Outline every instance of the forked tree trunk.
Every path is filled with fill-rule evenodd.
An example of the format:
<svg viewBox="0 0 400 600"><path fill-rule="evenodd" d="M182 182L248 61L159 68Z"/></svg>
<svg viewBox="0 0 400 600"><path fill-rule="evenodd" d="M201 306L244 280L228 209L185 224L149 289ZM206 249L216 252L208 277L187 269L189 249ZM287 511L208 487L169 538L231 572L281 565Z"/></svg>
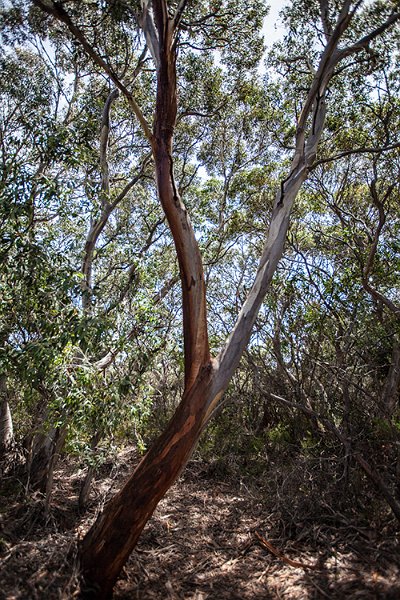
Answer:
<svg viewBox="0 0 400 600"><path fill-rule="evenodd" d="M186 209L179 196L173 174L172 143L177 111L176 47L180 21L188 0L178 1L175 15L166 0L142 0L140 24L157 69L157 95L153 133L131 93L86 38L84 31L75 25L61 3L33 0L34 4L63 22L96 64L102 68L125 96L129 105L137 117L152 147L159 196L173 236L180 269L182 296L185 366L185 390L181 403L165 431L151 448L122 489L108 504L80 544L80 559L83 578L82 596L100 600L111 597L113 586L146 523L164 494L176 479L189 458L204 427L216 407L248 342L256 317L282 253L293 203L313 163L325 121L325 90L339 61L365 49L371 40L399 19L399 14L395 13L368 35L340 51L338 45L354 14L350 0L344 0L334 28L324 10L322 16L326 40L326 46L304 103L297 125L295 152L288 177L282 181L278 191L267 240L253 285L225 347L215 362L210 359L207 329L205 287L201 255Z"/></svg>
<svg viewBox="0 0 400 600"><path fill-rule="evenodd" d="M205 285L201 255L187 211L179 196L173 173L172 143L177 111L176 80L176 42L174 21L170 19L166 3L161 0L153 2L153 20L151 36L157 31L157 48L153 48L158 81L154 127L151 139L159 197L170 227L175 244L179 264L182 290L183 321L185 364L185 390L182 401L166 430L145 456L121 491L112 499L82 542L80 549L80 558L83 577L82 594L85 598L110 598L118 575L136 544L142 530L160 500L181 472L195 446L207 418L207 412L214 398L214 369L210 357L207 328Z"/></svg>
<svg viewBox="0 0 400 600"><path fill-rule="evenodd" d="M342 19L333 33L325 51L300 117L296 141L296 150L289 174L278 191L267 240L253 286L238 317L236 325L217 362L211 361L207 333L205 288L201 256L187 212L179 197L173 176L172 142L177 110L176 89L176 55L174 21L169 16L165 0L154 0L152 4L153 16L147 12L148 2L144 3L143 21L148 25L145 31L157 68L158 88L152 145L159 196L174 239L181 274L185 361L185 390L181 403L165 431L148 452L119 493L111 500L81 543L79 552L82 577L82 597L101 600L112 597L112 590L120 572L136 544L141 532L160 500L176 479L187 462L205 425L217 406L248 342L256 317L282 253L293 203L313 161L323 128L325 116L325 91L335 64L332 54L346 24ZM311 114L313 119L313 125L307 136L304 129Z"/></svg>

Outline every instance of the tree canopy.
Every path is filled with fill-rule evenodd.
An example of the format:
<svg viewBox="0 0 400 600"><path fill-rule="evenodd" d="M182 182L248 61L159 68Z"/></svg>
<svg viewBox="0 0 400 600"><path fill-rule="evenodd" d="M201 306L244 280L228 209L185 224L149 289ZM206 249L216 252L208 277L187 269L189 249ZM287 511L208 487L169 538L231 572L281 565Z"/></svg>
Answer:
<svg viewBox="0 0 400 600"><path fill-rule="evenodd" d="M0 186L0 427L3 452L14 442L25 449L29 484L46 493L46 511L50 506L54 461L63 448L86 461L88 471L80 498L84 506L96 466L110 449L128 441L147 452L125 487L111 500L81 544L81 564L87 597L108 598L122 567L161 497L180 474L210 419L219 414L207 434L226 451L250 432L257 444L314 438L332 439L342 447L347 479L352 468L361 469L400 520L400 503L394 484L398 463L400 356L399 230L400 106L398 1L291 0L280 13L286 35L266 51L263 30L269 7L261 0L172 1L76 0L17 0L1 3L0 108L1 175Z"/></svg>

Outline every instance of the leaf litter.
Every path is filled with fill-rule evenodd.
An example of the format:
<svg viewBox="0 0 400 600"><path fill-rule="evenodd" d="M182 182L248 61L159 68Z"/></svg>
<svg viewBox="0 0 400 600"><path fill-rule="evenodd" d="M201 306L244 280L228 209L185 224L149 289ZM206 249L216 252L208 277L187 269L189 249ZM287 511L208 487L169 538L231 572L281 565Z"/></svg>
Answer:
<svg viewBox="0 0 400 600"><path fill-rule="evenodd" d="M356 520L354 516L342 514L327 505L325 514L307 515L293 526L285 521L276 499L263 481L217 476L203 461L193 461L162 501L145 529L116 586L114 596L115 600L154 599L177 600L209 600L280 599L289 600L358 598L364 600L380 599L397 600L400 596L400 546L397 525L388 515L386 524L379 528ZM45 519L43 498L38 494L12 501L5 485L0 498L0 598L7 600L68 600L78 597L77 540L83 536L106 501L121 485L137 460L135 452L130 448L120 454L115 463L103 466L92 491L91 504L83 515L77 509L79 486L83 476L71 459L62 461L55 475L55 487L50 515Z"/></svg>

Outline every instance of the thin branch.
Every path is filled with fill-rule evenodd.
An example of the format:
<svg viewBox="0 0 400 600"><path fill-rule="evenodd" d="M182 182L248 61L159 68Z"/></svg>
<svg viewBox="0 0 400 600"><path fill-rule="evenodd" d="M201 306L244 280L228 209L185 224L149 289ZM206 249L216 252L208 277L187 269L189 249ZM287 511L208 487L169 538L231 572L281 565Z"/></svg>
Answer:
<svg viewBox="0 0 400 600"><path fill-rule="evenodd" d="M144 172L152 157L152 153L148 153L144 158L139 172L123 189L117 196L110 206L111 210L112 210L124 199L127 194L137 182L140 177L144 175Z"/></svg>
<svg viewBox="0 0 400 600"><path fill-rule="evenodd" d="M364 288L375 300L379 301L384 305L400 320L400 308L388 298L376 290L370 283L370 276L377 251L381 233L386 221L386 215L384 209L384 203L390 195L395 187L394 183L389 185L384 196L383 201L379 199L376 187L376 180L373 180L370 187L371 194L374 204L378 210L379 219L377 229L376 229L365 267L364 267L362 275L362 284Z"/></svg>
<svg viewBox="0 0 400 600"><path fill-rule="evenodd" d="M353 44L339 51L339 61L350 55L368 48L370 42L383 33L400 19L400 13L393 13L387 20L374 30L368 34L361 38Z"/></svg>
<svg viewBox="0 0 400 600"><path fill-rule="evenodd" d="M49 14L65 24L76 40L80 42L85 51L96 65L100 66L126 98L131 109L138 119L147 138L152 144L153 136L148 123L134 97L107 62L100 56L89 42L80 28L74 24L69 15L60 3L49 0L33 0L34 4L43 11Z"/></svg>
<svg viewBox="0 0 400 600"><path fill-rule="evenodd" d="M101 201L103 209L108 203L108 199L110 190L109 187L109 167L107 157L107 152L109 139L110 125L110 114L112 102L119 96L119 90L115 89L109 95L104 106L102 118L100 138L100 164L102 179L101 183L102 197Z"/></svg>
<svg viewBox="0 0 400 600"><path fill-rule="evenodd" d="M117 357L122 350L123 343L127 342L133 339L138 332L138 326L136 323L129 332L129 333L121 337L117 344L115 344L115 348L111 350L101 359L94 363L94 367L99 371L103 371L111 366L115 361ZM162 301L168 293L176 284L180 280L179 276L175 276L166 282L160 290L153 295L152 301L155 306Z"/></svg>
<svg viewBox="0 0 400 600"><path fill-rule="evenodd" d="M132 285L135 280L138 281L138 263L153 243L155 243L162 235L160 235L154 240L155 233L159 226L165 221L165 217L160 219L150 228L149 233L145 242L139 251L134 262L129 269L127 281L126 283L120 292L117 299L105 310L105 314L109 314L113 310L123 301Z"/></svg>
<svg viewBox="0 0 400 600"><path fill-rule="evenodd" d="M135 177L129 182L112 203L107 202L104 206L100 217L92 223L86 239L82 264L82 272L84 276L83 288L84 292L83 297L83 308L87 307L90 302L90 296L92 287L91 283L92 263L94 250L98 239L103 231L107 223L110 216L119 203L123 200L132 188L142 177L150 155L148 155L144 160L139 171Z"/></svg>
<svg viewBox="0 0 400 600"><path fill-rule="evenodd" d="M395 149L400 147L400 142L389 145L380 147L362 147L351 150L341 152L335 155L315 161L309 169L310 171L323 164L329 163L354 154L367 154L365 153L377 154Z"/></svg>
<svg viewBox="0 0 400 600"><path fill-rule="evenodd" d="M397 319L400 319L400 306L398 306L394 303L388 298L376 290L369 282L370 281L363 280L363 287L376 301L380 302L384 305L395 315Z"/></svg>
<svg viewBox="0 0 400 600"><path fill-rule="evenodd" d="M314 570L318 568L317 565L313 565L299 561L293 560L287 557L279 550L269 542L262 536L256 531L255 535L261 545L266 548L274 555L282 561L291 566L297 568L310 569Z"/></svg>
<svg viewBox="0 0 400 600"><path fill-rule="evenodd" d="M179 26L185 9L187 4L188 4L188 0L180 0L176 9L174 17L174 29L177 30Z"/></svg>
<svg viewBox="0 0 400 600"><path fill-rule="evenodd" d="M321 20L326 40L329 41L330 38L332 34L332 29L329 18L329 0L320 0L320 6Z"/></svg>

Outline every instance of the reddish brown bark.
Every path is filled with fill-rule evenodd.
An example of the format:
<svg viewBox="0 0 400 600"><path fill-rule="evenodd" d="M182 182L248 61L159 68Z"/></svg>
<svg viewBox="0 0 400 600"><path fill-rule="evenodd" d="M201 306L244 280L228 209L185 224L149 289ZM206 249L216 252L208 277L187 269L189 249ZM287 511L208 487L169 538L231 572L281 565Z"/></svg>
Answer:
<svg viewBox="0 0 400 600"><path fill-rule="evenodd" d="M180 269L182 292L183 322L185 362L185 387L189 388L193 383L201 367L210 360L207 329L206 300L204 275L201 255L186 208L182 202L174 179L172 154L173 136L177 116L176 50L174 38L175 32L172 20L168 18L165 0L153 1L155 23L158 34L159 45L158 50L158 73L156 106L153 137L153 151L159 197L169 225L174 241Z"/></svg>
<svg viewBox="0 0 400 600"><path fill-rule="evenodd" d="M114 496L81 543L80 547L81 567L84 580L82 587L82 598L89 599L104 600L112 597L112 590L120 572L133 549L145 525L155 509L159 501L177 478L190 456L203 428L206 411L214 395L215 370L210 362L201 371L195 383L186 394L166 429L142 460L118 494Z"/></svg>
<svg viewBox="0 0 400 600"><path fill-rule="evenodd" d="M114 583L135 545L143 528L161 499L184 467L207 421L215 409L248 341L256 317L282 253L292 206L314 160L325 120L325 91L336 65L341 59L363 50L374 37L396 20L389 17L386 24L347 48L338 51L337 44L355 12L350 12L350 0L344 2L335 27L328 31L328 41L302 110L297 129L295 154L288 177L282 181L277 195L267 240L253 286L238 317L236 325L217 362L213 363L210 358L207 330L205 285L200 251L185 207L180 198L174 178L172 153L173 137L177 111L176 60L176 28L186 4L185 0L180 1L174 18L170 17L166 0L141 1L143 12L140 22L157 69L157 93L153 133L149 129L148 124L130 92L88 42L80 29L74 25L66 12L59 4L33 0L35 4L64 22L92 59L103 68L126 98L152 146L158 192L175 244L180 270L182 293L185 365L185 390L182 401L165 431L151 448L122 489L108 504L80 545L80 557L83 579L83 597L101 600L111 597Z"/></svg>
<svg viewBox="0 0 400 600"><path fill-rule="evenodd" d="M210 359L207 328L205 283L201 255L187 211L180 198L174 178L172 152L173 136L177 112L176 77L176 51L174 39L174 23L168 16L165 0L155 0L153 4L154 22L157 32L157 93L152 145L158 194L174 240L181 275L185 364L185 390L182 401L165 431L147 453L121 491L112 499L82 542L80 548L80 559L83 578L82 593L83 598L105 599L112 597L112 589L119 574L135 545L143 528L161 499L184 467L202 431L208 409L214 397L215 371Z"/></svg>

